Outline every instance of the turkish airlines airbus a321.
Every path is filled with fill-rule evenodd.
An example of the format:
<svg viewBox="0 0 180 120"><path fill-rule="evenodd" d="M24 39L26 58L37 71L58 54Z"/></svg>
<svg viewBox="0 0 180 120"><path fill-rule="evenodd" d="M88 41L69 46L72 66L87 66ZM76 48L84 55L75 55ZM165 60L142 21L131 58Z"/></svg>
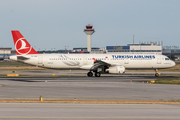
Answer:
<svg viewBox="0 0 180 120"><path fill-rule="evenodd" d="M87 74L88 77L92 77L94 71L95 76L99 78L102 73L106 73L121 74L125 73L125 69L154 69L155 71L155 76L158 77L159 75L157 72L158 69L169 68L175 66L175 62L169 59L167 56L155 54L115 54L117 53L111 54L41 54L35 51L33 48L21 34L19 31L13 30L12 33L13 38L16 51L17 55L10 56L10 59L34 65L41 67L57 69L81 69L90 70Z"/></svg>

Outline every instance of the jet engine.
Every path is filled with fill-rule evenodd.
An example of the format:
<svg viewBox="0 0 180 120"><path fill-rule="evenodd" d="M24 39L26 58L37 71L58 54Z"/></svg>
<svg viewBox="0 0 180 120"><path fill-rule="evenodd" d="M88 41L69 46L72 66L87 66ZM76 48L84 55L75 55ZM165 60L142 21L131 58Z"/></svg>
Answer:
<svg viewBox="0 0 180 120"><path fill-rule="evenodd" d="M121 74L125 73L125 67L120 65L115 65L117 66L110 66L107 70L106 68L106 72L110 73Z"/></svg>

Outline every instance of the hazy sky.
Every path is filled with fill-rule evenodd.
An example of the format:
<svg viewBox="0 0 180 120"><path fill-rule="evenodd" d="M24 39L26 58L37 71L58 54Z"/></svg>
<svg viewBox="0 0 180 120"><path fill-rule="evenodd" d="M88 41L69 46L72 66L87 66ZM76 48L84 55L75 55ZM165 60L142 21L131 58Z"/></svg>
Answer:
<svg viewBox="0 0 180 120"><path fill-rule="evenodd" d="M11 30L19 30L23 35L30 43L36 50L52 49L64 49L67 45L69 50L75 47L87 47L87 36L83 31L87 24L92 24L96 32L92 36L92 47L103 47L113 45L125 45L129 44L133 42L133 35L135 35L135 43L139 43L139 41L163 41L164 46L174 45L179 46L180 42L180 0L0 0L0 39L1 43L0 47L11 47L14 49L13 41L11 33Z"/></svg>

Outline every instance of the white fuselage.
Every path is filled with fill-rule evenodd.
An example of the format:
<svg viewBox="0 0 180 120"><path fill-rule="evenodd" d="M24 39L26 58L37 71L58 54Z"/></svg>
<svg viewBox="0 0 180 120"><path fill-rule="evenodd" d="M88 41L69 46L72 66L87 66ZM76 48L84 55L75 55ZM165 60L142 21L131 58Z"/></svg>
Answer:
<svg viewBox="0 0 180 120"><path fill-rule="evenodd" d="M33 54L29 55L18 55L23 57L28 58L23 60L17 58L17 55L11 56L10 55L10 59L19 61L33 65L39 66L42 67L58 69L90 69L94 64L94 59L100 60L109 64L114 65L121 65L125 67L127 69L160 69L173 67L175 64L175 62L171 60L167 57L163 55L153 54Z"/></svg>

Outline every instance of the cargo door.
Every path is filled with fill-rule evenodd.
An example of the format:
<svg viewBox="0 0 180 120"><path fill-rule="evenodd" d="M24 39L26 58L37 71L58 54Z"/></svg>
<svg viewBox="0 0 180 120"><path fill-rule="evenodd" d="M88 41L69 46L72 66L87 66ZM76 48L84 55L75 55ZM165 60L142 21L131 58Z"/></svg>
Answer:
<svg viewBox="0 0 180 120"><path fill-rule="evenodd" d="M129 64L129 59L124 59L124 64Z"/></svg>

